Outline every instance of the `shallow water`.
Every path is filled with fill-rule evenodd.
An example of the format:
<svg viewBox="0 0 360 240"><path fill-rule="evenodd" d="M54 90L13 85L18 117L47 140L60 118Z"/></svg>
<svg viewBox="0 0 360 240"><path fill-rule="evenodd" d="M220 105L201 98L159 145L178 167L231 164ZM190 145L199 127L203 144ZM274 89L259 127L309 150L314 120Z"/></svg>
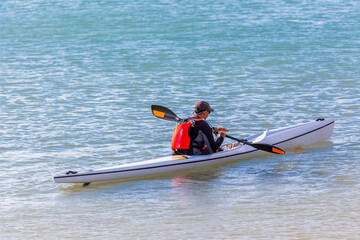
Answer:
<svg viewBox="0 0 360 240"><path fill-rule="evenodd" d="M92 239L97 238L120 239L356 239L360 237L359 184L360 64L360 5L358 1L241 1L184 1L180 3L169 1L132 1L126 4L115 1L5 1L0 2L0 166L1 236L5 239ZM213 125L227 127L233 136L244 137L269 129L310 121L320 117L337 119L334 134L329 140L289 151L285 156L269 156L209 167L200 170L179 172L134 181L91 184L87 187L53 183L52 176L71 170L87 170L167 156L169 152L173 123L154 118L150 110L150 104L166 105L182 117L190 116L195 101L206 99L216 111L208 118Z"/></svg>

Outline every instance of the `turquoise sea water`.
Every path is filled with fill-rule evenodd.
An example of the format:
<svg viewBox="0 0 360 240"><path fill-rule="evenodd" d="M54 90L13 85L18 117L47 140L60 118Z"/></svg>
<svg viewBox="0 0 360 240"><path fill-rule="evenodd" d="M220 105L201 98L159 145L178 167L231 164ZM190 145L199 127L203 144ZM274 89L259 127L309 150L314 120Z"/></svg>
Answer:
<svg viewBox="0 0 360 240"><path fill-rule="evenodd" d="M2 0L0 5L0 236L4 239L302 239L360 239L360 209L360 156L360 116L360 2L333 0L305 1L298 0L192 1L59 1L47 0L14 1ZM232 135L241 138L269 129L310 121L319 117L336 118L335 132L329 140L302 148L302 152L290 150L285 156L270 156L205 168L194 172L177 173L138 181L95 184L87 187L53 183L52 176L71 170L88 170L165 156L169 154L173 123L159 120L151 115L150 104L166 105L182 117L189 116L196 100L208 100L215 111L209 119L213 125L227 127Z"/></svg>

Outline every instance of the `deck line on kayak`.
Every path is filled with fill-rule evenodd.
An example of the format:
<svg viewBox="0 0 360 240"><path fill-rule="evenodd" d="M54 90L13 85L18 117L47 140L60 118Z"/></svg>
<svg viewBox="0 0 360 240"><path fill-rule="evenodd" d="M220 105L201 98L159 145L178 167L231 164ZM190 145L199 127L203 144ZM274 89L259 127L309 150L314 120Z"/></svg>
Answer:
<svg viewBox="0 0 360 240"><path fill-rule="evenodd" d="M319 130L332 124L336 122L334 121L331 122L323 126L308 132L302 134L292 138L273 144L275 145L280 144L286 142L300 137L311 133Z"/></svg>
<svg viewBox="0 0 360 240"><path fill-rule="evenodd" d="M173 166L189 164L197 163L207 161L211 161L216 160L221 158L224 159L228 157L250 153L255 151L259 151L256 149L253 150L236 154L219 157L208 159L198 160L186 162L176 163L163 165L146 167L142 168L128 169L111 171L103 172L96 172L92 173L78 174L69 175L57 176L53 178L55 179L72 177L76 177L103 174L107 174L123 172L134 171L141 170L145 170L149 169L166 167Z"/></svg>

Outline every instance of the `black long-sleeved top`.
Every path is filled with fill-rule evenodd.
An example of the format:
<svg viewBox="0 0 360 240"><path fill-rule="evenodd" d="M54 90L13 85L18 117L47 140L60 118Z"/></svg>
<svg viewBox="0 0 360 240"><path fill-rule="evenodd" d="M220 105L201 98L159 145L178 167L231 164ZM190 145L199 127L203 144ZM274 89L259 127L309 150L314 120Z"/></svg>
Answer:
<svg viewBox="0 0 360 240"><path fill-rule="evenodd" d="M208 153L215 152L219 149L225 138L221 137L217 138L216 140L214 139L213 130L206 121L195 121L191 126L189 129L189 134L191 141L190 147L197 148L203 148L204 146L210 144L207 147L211 148L211 151L207 150L206 152ZM201 137L199 137L199 134L202 134L206 136L207 140Z"/></svg>

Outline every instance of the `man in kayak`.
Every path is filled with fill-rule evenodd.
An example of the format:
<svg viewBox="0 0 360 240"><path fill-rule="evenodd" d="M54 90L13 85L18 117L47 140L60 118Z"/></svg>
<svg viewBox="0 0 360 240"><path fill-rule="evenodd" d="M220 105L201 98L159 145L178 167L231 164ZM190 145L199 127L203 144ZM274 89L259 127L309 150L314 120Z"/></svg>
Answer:
<svg viewBox="0 0 360 240"><path fill-rule="evenodd" d="M227 129L218 127L212 127L206 120L210 113L214 111L206 101L198 101L194 107L194 114L189 118L185 119L185 123L178 123L175 129L173 134L172 147L172 155L204 155L213 153L219 151L220 147L223 142L226 135ZM218 137L215 141L213 133L218 133Z"/></svg>

